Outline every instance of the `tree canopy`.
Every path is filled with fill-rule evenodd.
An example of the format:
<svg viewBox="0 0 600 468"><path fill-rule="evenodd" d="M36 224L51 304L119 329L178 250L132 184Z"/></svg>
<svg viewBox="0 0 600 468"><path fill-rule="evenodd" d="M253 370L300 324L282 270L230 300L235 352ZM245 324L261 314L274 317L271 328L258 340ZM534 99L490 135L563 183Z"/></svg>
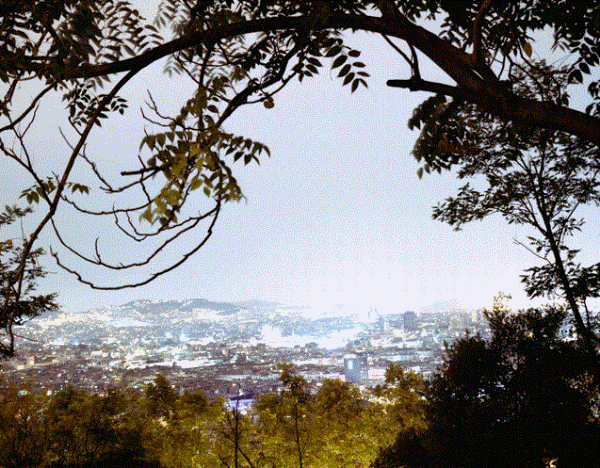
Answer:
<svg viewBox="0 0 600 468"><path fill-rule="evenodd" d="M458 113L465 121L464 129L469 135L469 150L457 164L459 178L471 179L478 185L485 180L486 190L479 190L469 182L459 189L459 193L434 207L433 217L460 229L463 224L499 213L508 223L533 227L536 235L528 235L528 244L521 244L544 264L529 268L522 277L526 291L532 297L544 296L564 298L573 314L578 332L588 343L592 365L596 367L596 375L600 378L596 348L597 317L590 313L587 301L600 295L600 262L584 267L576 260L579 250L569 246L569 238L582 228L586 221L578 212L587 205L596 206L600 204L599 166L595 146L589 142L567 134L488 118L470 104L466 104ZM569 71L565 69L553 69L544 63L538 63L536 69L527 74L517 72L514 87L521 95L533 97L540 96L557 101L564 100ZM446 163L435 157L431 163L435 167Z"/></svg>
<svg viewBox="0 0 600 468"><path fill-rule="evenodd" d="M411 76L387 81L390 86L435 94L418 108L409 125L422 129L414 153L424 164L423 169L452 167L469 151L469 135L457 109L469 102L482 112L508 122L565 133L590 143L595 159L600 138L600 83L592 72L600 61L600 2L483 0L472 2L421 0L336 1L220 0L163 0L153 22L142 17L131 0L38 0L30 2L3 0L0 4L0 79L2 83L0 145L2 155L18 165L31 183L19 194L43 214L38 224L25 238L21 260L11 281L17 303L23 292L21 279L27 274L29 257L45 228L54 230L60 248L75 255L78 261L112 272L126 272L152 263L160 252L173 247L181 234L204 229L193 248L140 281L104 284L82 274L77 264L66 264L54 249L57 263L92 288L115 289L145 284L177 267L199 250L211 235L224 202L239 200L243 195L230 166L237 161L250 164L269 152L264 144L225 131L224 124L242 106L259 103L270 109L277 92L293 80L306 80L328 66L351 91L368 85L370 71L360 59L360 50L347 45L347 37L358 30L382 37L410 67ZM166 72L188 78L194 90L177 113L169 116L152 96L144 116L154 129L141 138L138 165L119 168L122 178L111 180L97 168L95 155L86 154L85 140L113 113L127 113L127 101L120 95L135 76L163 57L168 59ZM53 222L59 205L113 221L129 241L152 246L131 263L112 262L97 249L87 256L61 236L61 227ZM570 106L567 96L525 95L514 87L522 73L531 75L539 66L530 59L536 33L554 37L553 46L569 55L568 83L587 87L585 112ZM49 96L58 94L65 102L75 137L67 140L61 173L43 174L35 164L27 142L38 104ZM115 200L108 210L88 210L80 201L91 189L73 176L75 164L88 165L103 192ZM212 206L201 212L188 208L196 193L203 193ZM423 61L437 65L447 76L433 80L424 76ZM31 99L22 97L31 89L23 84L35 83L39 90ZM10 338L10 320L1 320Z"/></svg>
<svg viewBox="0 0 600 468"><path fill-rule="evenodd" d="M405 467L548 467L589 467L597 465L599 428L597 415L598 393L586 369L587 353L575 340L564 340L568 324L566 310L557 306L511 312L502 298L498 298L492 310L486 313L491 331L490 339L466 335L449 346L443 366L432 380L427 393L427 427L422 431L402 431L393 446L383 450L373 466L380 468Z"/></svg>
<svg viewBox="0 0 600 468"><path fill-rule="evenodd" d="M395 368L385 385L389 398L385 401L373 401L372 394L345 382L324 379L317 391L289 364L281 367L281 391L257 395L253 407L246 413L235 407L228 409L221 398L211 401L199 390L180 394L161 373L146 388L145 395L123 388L108 388L97 395L69 385L52 395L38 394L32 387L16 387L0 377L0 468L63 468L124 466L164 468L213 467L257 468L279 466L322 467L368 467L375 458L380 448L390 445L398 431L395 407L400 406L416 392L421 396L425 383L419 375ZM404 428L412 427L411 421L423 420L423 402L403 409Z"/></svg>
<svg viewBox="0 0 600 468"><path fill-rule="evenodd" d="M38 279L43 278L46 274L45 270L39 265L38 260L43 253L41 248L29 250L25 258L24 253L24 246L9 238L0 242L0 314L0 328L6 331L7 341L0 340L0 356L11 356L14 352L15 334L12 327L20 325L45 312L57 310L56 294L45 295L35 294ZM0 214L0 228L10 226L31 212L31 208L22 209L8 206ZM23 274L18 273L22 264L25 269Z"/></svg>

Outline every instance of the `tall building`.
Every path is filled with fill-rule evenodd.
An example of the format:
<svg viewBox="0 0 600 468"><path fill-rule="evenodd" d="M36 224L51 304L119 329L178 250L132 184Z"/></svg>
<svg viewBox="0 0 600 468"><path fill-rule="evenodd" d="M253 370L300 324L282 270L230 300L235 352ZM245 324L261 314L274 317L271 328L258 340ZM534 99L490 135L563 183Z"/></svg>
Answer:
<svg viewBox="0 0 600 468"><path fill-rule="evenodd" d="M346 383L359 383L368 380L369 375L368 358L364 355L349 354L344 357L344 366Z"/></svg>
<svg viewBox="0 0 600 468"><path fill-rule="evenodd" d="M418 329L417 314L413 311L406 311L403 315L402 313L403 324L405 331L415 331Z"/></svg>

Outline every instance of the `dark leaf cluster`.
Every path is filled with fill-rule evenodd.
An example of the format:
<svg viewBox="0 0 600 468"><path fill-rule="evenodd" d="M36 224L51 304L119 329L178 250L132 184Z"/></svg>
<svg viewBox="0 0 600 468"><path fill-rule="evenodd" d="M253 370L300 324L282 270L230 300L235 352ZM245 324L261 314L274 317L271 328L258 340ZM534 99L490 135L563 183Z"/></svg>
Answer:
<svg viewBox="0 0 600 468"><path fill-rule="evenodd" d="M24 257L23 245L24 239L12 238L7 238L0 241L0 359L12 356L15 350L15 334L13 328L18 326L44 313L57 310L56 294L35 294L39 279L46 277L46 272L39 261L44 252L41 248L32 250ZM0 214L0 229L6 229L30 213L31 209L23 209L7 206Z"/></svg>
<svg viewBox="0 0 600 468"><path fill-rule="evenodd" d="M578 249L569 247L570 238L578 233L585 224L585 219L579 214L582 206L595 207L600 206L600 166L597 147L580 138L560 132L545 130L495 118L479 111L471 105L463 105L454 116L468 135L469 149L461 154L453 153L458 159L452 165L457 171L458 177L472 180L458 190L457 194L434 207L433 217L460 230L464 224L499 213L508 223L534 228L535 235L527 236L527 242L516 241L543 263L527 269L522 279L529 297L558 297L566 301L576 320L579 333L588 340L590 354L595 347L596 339L591 331L587 299L598 297L598 263L583 267L577 260ZM559 102L568 99L565 90L569 81L567 69L555 70L541 62L529 70L514 73L518 83L515 87L516 92L525 97L542 96L545 100ZM434 168L448 168L448 156L429 153L426 160ZM457 135L452 125L445 125L445 129L454 139Z"/></svg>
<svg viewBox="0 0 600 468"><path fill-rule="evenodd" d="M586 369L587 354L575 341L568 339L570 326L563 308L531 309L512 314L498 304L487 315L491 330L490 339L467 335L449 347L443 368L434 378L428 392L428 428L420 432L408 431L401 434L392 448L383 451L374 467L499 467L543 467L551 464L557 467L591 467L596 465L599 454L596 442L600 434L600 425L597 418L598 398L596 390Z"/></svg>

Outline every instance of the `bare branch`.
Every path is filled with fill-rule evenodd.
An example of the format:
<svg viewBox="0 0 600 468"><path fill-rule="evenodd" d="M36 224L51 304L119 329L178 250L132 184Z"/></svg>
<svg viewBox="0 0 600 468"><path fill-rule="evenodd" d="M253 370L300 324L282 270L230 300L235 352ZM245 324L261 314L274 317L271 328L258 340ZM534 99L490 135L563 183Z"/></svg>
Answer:
<svg viewBox="0 0 600 468"><path fill-rule="evenodd" d="M49 206L49 210L25 243L23 248L22 259L16 273L18 280L18 284L16 288L18 298L21 293L25 276L26 262L34 244L45 227L52 219L62 198L61 197L62 193L65 188L72 169L79 154L84 145L87 138L100 114L105 107L116 94L139 70L135 69L127 73L113 88L110 93L105 96L96 109L90 118L77 144L73 150L66 166L56 188L54 197ZM9 318L10 324L14 321L16 310L14 308Z"/></svg>
<svg viewBox="0 0 600 468"><path fill-rule="evenodd" d="M94 289L101 290L117 290L138 287L149 283L153 281L157 278L177 268L204 246L212 234L214 226L220 212L220 201L214 210L213 219L208 228L205 236L195 247L184 254L180 260L161 270L148 276L145 280L114 286L101 286L85 279L83 277L78 271L71 269L61 263L56 252L50 251L57 263L61 268L75 276L81 283L85 284Z"/></svg>
<svg viewBox="0 0 600 468"><path fill-rule="evenodd" d="M407 89L411 91L425 91L448 96L460 99L467 99L471 96L470 92L462 88L448 85L442 83L432 82L420 79L416 75L408 80L391 79L386 82L387 85L391 87L395 87Z"/></svg>
<svg viewBox="0 0 600 468"><path fill-rule="evenodd" d="M520 246L524 248L533 255L551 265L553 265L553 262L545 256L539 254L532 249L528 246L517 239L513 237L513 243Z"/></svg>
<svg viewBox="0 0 600 468"><path fill-rule="evenodd" d="M407 54L406 54L394 43L387 36L383 35L384 40L400 55L404 58L404 60L410 65L412 72L413 70L413 75L417 74L419 73L415 73L415 65L411 59L409 58Z"/></svg>
<svg viewBox="0 0 600 468"><path fill-rule="evenodd" d="M45 88L33 98L29 106L15 119L10 121L10 123L4 127L0 127L0 133L5 131L14 129L29 113L37 107L38 103L45 94L56 87L56 83L53 83Z"/></svg>

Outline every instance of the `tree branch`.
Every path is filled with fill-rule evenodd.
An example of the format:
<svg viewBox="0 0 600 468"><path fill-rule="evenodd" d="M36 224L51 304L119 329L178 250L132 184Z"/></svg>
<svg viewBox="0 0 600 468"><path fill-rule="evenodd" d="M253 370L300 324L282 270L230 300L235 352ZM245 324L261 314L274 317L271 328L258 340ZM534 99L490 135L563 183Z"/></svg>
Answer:
<svg viewBox="0 0 600 468"><path fill-rule="evenodd" d="M72 169L79 154L100 113L121 88L140 70L138 69L133 69L124 76L102 100L90 118L77 144L73 150L61 178L58 183L53 200L46 215L31 234L29 239L25 243L23 250L22 259L17 270L16 276L18 279L17 292L20 296L25 275L26 262L34 244L45 227L52 219L57 209ZM9 320L14 320L14 311Z"/></svg>
<svg viewBox="0 0 600 468"><path fill-rule="evenodd" d="M213 208L214 212L213 219L210 224L204 237L195 247L184 254L178 261L163 269L148 276L145 280L114 286L102 286L85 279L78 271L69 268L61 263L56 252L50 251L57 263L61 268L75 276L81 284L85 284L93 289L100 290L117 290L138 287L149 283L153 281L157 278L175 269L187 261L193 255L204 246L212 235L214 226L218 218L220 211L220 202L218 202L217 207Z"/></svg>
<svg viewBox="0 0 600 468"><path fill-rule="evenodd" d="M483 109L501 117L540 127L561 131L580 136L600 146L600 119L576 110L548 102L520 98L505 87L487 66L474 65L472 56L431 32L413 23L400 13L392 2L385 1L385 9L396 8L394 14L387 13L380 17L358 14L337 13L324 18L314 29L359 30L378 33L404 40L425 55L453 79L461 89L468 93L468 99ZM202 44L215 43L222 39L261 32L300 29L305 27L307 19L306 15L270 17L236 22L210 29L194 31L128 59L96 65L85 64L64 70L64 79L87 78L115 74L134 69L144 68L166 56ZM41 69L49 65L45 63L31 66ZM488 9L481 9L481 19Z"/></svg>
<svg viewBox="0 0 600 468"><path fill-rule="evenodd" d="M440 83L427 81L415 76L408 80L392 79L386 82L387 86L407 89L410 91L425 91L437 94L441 94L461 99L468 99L472 97L469 92L461 88Z"/></svg>
<svg viewBox="0 0 600 468"><path fill-rule="evenodd" d="M477 14L473 24L473 50L472 55L473 59L473 63L476 67L483 64L482 57L482 30L484 18L491 6L494 0L485 0L485 1L480 8Z"/></svg>

